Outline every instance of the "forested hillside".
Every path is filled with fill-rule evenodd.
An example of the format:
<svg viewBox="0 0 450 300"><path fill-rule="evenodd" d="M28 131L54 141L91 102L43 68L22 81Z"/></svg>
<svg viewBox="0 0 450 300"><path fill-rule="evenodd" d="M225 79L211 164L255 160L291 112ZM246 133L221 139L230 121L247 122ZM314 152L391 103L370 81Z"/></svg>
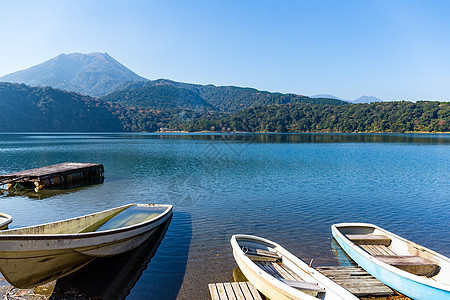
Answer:
<svg viewBox="0 0 450 300"><path fill-rule="evenodd" d="M174 108L199 109L212 109L212 106L208 103L196 93L190 90L169 85L160 85L156 86L145 86L122 90L111 93L101 99L105 101L116 102L128 106L133 106L150 109L165 110Z"/></svg>
<svg viewBox="0 0 450 300"><path fill-rule="evenodd" d="M419 102L415 103L402 101L403 102L383 102L367 104L356 104L341 106L329 105L296 104L263 106L247 109L224 118L204 118L183 123L182 129L188 131L215 130L222 130L256 132L450 132L450 102Z"/></svg>
<svg viewBox="0 0 450 300"><path fill-rule="evenodd" d="M163 130L208 131L287 132L450 132L450 102L381 102L369 104L350 104L340 105L299 103L263 105L248 108L230 113L213 109L211 104L207 103L192 90L165 85L132 89L127 92L117 92L116 96L103 100L47 87L43 88L31 87L22 84L0 83L0 132L118 132L122 131L141 132L153 132ZM288 95L279 95L277 102L292 101ZM275 94L271 94L272 100L277 99Z"/></svg>
<svg viewBox="0 0 450 300"><path fill-rule="evenodd" d="M208 103L214 111L230 113L238 111L249 107L265 105L293 103L328 104L333 105L347 105L348 102L335 99L319 98L312 98L305 96L290 94L272 93L251 88L246 88L231 86L220 86L191 84L162 79L152 81L130 82L118 87L119 93L128 93L135 90L142 90L145 86L147 93L152 93L152 97L158 97L158 93L165 91L160 87L173 87L179 89L185 93L184 91L188 90L194 93L206 103ZM144 104L141 100L143 95L135 94L140 99L134 100L132 95L128 95L126 102L137 102ZM108 100L118 99L113 93L102 98ZM149 108L153 108L154 101L149 101ZM174 102L178 101L175 96L170 100ZM163 94L160 98L165 98ZM153 93L152 89L156 89Z"/></svg>
<svg viewBox="0 0 450 300"><path fill-rule="evenodd" d="M81 132L123 131L123 126L118 118L112 114L108 104L91 97L47 87L43 88L35 88L20 84L4 83L0 82L0 132L70 132L74 131Z"/></svg>

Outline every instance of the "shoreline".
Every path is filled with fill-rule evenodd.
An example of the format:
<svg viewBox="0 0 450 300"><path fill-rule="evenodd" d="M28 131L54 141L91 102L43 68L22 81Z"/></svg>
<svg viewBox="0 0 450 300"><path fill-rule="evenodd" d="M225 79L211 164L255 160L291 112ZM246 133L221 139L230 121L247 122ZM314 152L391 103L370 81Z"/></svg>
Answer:
<svg viewBox="0 0 450 300"><path fill-rule="evenodd" d="M177 131L162 131L148 132L144 131L130 132L131 133L155 133L159 134L164 133L173 133L194 134L203 133L222 134L226 133L231 134L235 133L244 134L450 134L450 132L435 132L419 131L397 132L375 132L377 131L371 132L273 132L259 131L255 132L241 131L195 131L189 132L191 131Z"/></svg>

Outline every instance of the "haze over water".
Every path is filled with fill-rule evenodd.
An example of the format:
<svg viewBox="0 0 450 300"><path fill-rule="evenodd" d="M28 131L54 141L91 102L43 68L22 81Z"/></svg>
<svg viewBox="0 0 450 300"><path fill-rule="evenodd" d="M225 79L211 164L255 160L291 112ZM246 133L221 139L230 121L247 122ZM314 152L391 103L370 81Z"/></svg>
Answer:
<svg viewBox="0 0 450 300"><path fill-rule="evenodd" d="M13 228L64 219L98 211L129 203L168 203L174 205L174 217L156 253L137 282L132 284L128 299L207 299L207 283L231 281L232 270L236 267L229 242L231 235L239 233L259 235L277 242L307 262L314 258L313 266L337 264L331 245L331 224L339 222L366 222L376 224L399 235L450 257L450 205L450 136L433 134L374 135L370 134L228 134L224 135L194 134L187 135L169 134L0 134L0 174L4 174L64 162L85 162L102 163L105 168L105 183L58 193L43 192L34 196L14 195L8 192L0 192L0 211L14 216Z"/></svg>

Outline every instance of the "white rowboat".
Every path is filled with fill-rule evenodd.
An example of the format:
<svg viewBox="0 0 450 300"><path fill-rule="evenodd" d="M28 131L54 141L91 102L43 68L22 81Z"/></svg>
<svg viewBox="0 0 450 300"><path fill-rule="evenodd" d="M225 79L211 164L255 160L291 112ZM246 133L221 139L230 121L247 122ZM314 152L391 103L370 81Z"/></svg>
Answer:
<svg viewBox="0 0 450 300"><path fill-rule="evenodd" d="M450 299L450 259L436 252L419 245L394 234L375 225L363 223L342 223L332 225L332 232L333 236L346 253L360 266L373 276L388 286L413 299Z"/></svg>
<svg viewBox="0 0 450 300"><path fill-rule="evenodd" d="M312 300L323 299L327 300L336 299L342 300L343 299L349 300L358 299L346 289L340 286L296 257L279 245L267 239L249 235L233 235L231 242L234 257L240 269L245 276L262 294L271 299L297 299Z"/></svg>
<svg viewBox="0 0 450 300"><path fill-rule="evenodd" d="M0 230L7 229L9 224L12 222L12 217L9 215L5 213L0 213Z"/></svg>
<svg viewBox="0 0 450 300"><path fill-rule="evenodd" d="M97 257L104 257L113 256L133 249L139 246L153 234L161 224L172 217L172 205L138 204L129 204L123 206L85 216L34 226L0 231L0 270L6 280L14 286L20 288L28 288L51 281L69 274L79 269Z"/></svg>

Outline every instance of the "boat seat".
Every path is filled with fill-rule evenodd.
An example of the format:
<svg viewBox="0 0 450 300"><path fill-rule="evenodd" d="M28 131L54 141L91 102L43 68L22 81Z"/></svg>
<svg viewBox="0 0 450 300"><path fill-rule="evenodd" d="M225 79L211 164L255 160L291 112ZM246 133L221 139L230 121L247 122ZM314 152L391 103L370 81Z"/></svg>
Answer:
<svg viewBox="0 0 450 300"><path fill-rule="evenodd" d="M361 245L381 245L388 246L391 244L391 240L389 237L382 235L371 235L373 234L367 235L363 235L349 234L348 233L347 238L356 244Z"/></svg>
<svg viewBox="0 0 450 300"><path fill-rule="evenodd" d="M324 293L325 291L325 289L321 287L317 284L309 282L299 281L292 280L280 279L283 282L290 286L303 291L310 291L320 293Z"/></svg>
<svg viewBox="0 0 450 300"><path fill-rule="evenodd" d="M388 264L408 272L416 275L421 276L431 277L436 275L440 270L439 265L429 260L419 256L401 256L379 255L374 256L374 257Z"/></svg>

